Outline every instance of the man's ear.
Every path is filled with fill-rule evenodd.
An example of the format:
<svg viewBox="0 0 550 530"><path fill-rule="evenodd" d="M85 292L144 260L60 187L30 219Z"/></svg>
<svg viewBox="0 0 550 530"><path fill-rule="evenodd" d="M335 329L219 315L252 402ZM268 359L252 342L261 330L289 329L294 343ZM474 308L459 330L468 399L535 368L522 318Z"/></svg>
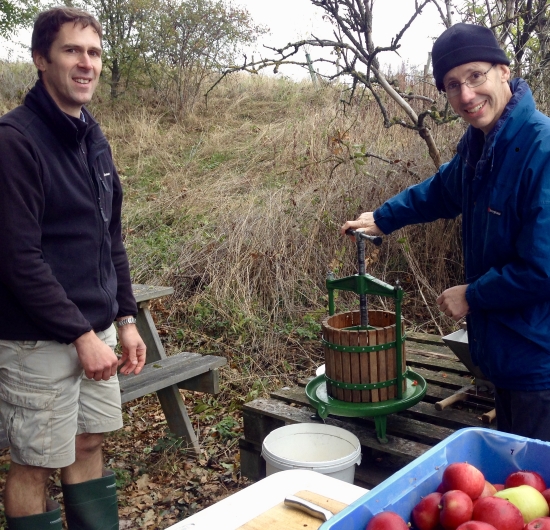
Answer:
<svg viewBox="0 0 550 530"><path fill-rule="evenodd" d="M511 76L511 72L508 66L503 64L498 64L500 74L502 82L507 82L509 81Z"/></svg>
<svg viewBox="0 0 550 530"><path fill-rule="evenodd" d="M38 52L34 52L33 55L33 60L34 64L39 71L44 72L46 69L46 65L48 62L46 58Z"/></svg>

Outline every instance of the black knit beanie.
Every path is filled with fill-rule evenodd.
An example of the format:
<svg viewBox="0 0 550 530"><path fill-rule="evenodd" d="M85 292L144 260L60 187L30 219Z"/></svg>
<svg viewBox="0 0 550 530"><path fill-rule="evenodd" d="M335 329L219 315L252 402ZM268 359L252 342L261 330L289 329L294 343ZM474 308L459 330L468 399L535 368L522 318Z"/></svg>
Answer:
<svg viewBox="0 0 550 530"><path fill-rule="evenodd" d="M435 42L432 50L433 72L438 90L444 91L443 78L451 69L463 64L479 61L509 65L510 61L499 45L491 30L481 26L470 24L458 23L443 32Z"/></svg>

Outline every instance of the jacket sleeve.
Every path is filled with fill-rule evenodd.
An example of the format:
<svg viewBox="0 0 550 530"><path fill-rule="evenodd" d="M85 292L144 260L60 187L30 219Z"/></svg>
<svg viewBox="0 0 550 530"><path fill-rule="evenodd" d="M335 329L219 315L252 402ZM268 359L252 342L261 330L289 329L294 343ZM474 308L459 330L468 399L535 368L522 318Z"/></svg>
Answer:
<svg viewBox="0 0 550 530"><path fill-rule="evenodd" d="M0 225L0 246L3 255L0 261L0 280L15 300L33 322L54 340L65 343L69 343L93 328L73 302L69 300L63 288L53 274L51 269L44 259L41 246L41 220L44 213L44 185L40 160L31 143L19 132L8 126L0 126Z"/></svg>
<svg viewBox="0 0 550 530"><path fill-rule="evenodd" d="M134 295L133 295L131 278L127 254L123 243L122 232L122 206L123 192L118 174L113 163L113 196L112 215L109 230L111 238L111 256L116 271L117 279L117 298L118 306L117 318L130 315L136 315L138 310Z"/></svg>
<svg viewBox="0 0 550 530"><path fill-rule="evenodd" d="M436 174L424 181L408 188L390 199L374 212L374 218L378 227L386 234L408 225L429 222L442 218L450 219L460 214L462 210L462 182L461 161L457 154L450 163L442 165Z"/></svg>
<svg viewBox="0 0 550 530"><path fill-rule="evenodd" d="M493 266L478 279L470 284L466 292L466 297L471 310L505 310L522 308L528 310L538 304L550 302L550 153L547 153L543 162L540 158L536 169L528 169L523 178L530 188L522 199L525 205L521 210L521 226L517 236L512 243L513 253L507 262L499 267ZM549 149L541 146L541 151Z"/></svg>

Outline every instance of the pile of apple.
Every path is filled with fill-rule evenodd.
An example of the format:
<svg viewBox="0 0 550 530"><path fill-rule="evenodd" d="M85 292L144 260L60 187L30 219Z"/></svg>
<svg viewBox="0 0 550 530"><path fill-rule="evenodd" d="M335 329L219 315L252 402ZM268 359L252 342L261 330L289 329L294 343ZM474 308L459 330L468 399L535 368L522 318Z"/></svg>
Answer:
<svg viewBox="0 0 550 530"><path fill-rule="evenodd" d="M481 471L472 465L465 462L451 463L444 471L441 483L436 491L425 496L413 507L411 514L411 523L407 524L402 517L391 511L382 512L374 516L367 525L366 530L411 530L411 526L417 530L550 530L550 491L541 475L534 471L517 471L510 473L503 484L492 484L487 481Z"/></svg>

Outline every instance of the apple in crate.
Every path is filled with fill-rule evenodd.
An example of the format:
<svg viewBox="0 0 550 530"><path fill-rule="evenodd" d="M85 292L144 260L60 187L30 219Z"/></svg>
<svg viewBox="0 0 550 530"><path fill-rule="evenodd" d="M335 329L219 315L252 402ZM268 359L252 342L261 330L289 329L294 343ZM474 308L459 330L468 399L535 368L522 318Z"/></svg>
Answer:
<svg viewBox="0 0 550 530"><path fill-rule="evenodd" d="M371 518L366 527L366 530L411 530L407 524L402 517L395 513L390 511L385 511L387 512L382 512L375 515Z"/></svg>
<svg viewBox="0 0 550 530"><path fill-rule="evenodd" d="M494 485L487 481L485 481L484 489L483 490L479 497L480 498L481 498L494 495L497 491L497 490Z"/></svg>
<svg viewBox="0 0 550 530"><path fill-rule="evenodd" d="M473 508L472 519L476 521L485 522L492 525L499 530L523 530L524 526L524 522L523 517L519 509L512 503L504 499L494 496L490 496L479 499Z"/></svg>
<svg viewBox="0 0 550 530"><path fill-rule="evenodd" d="M528 485L536 489L540 492L543 492L547 487L543 478L540 474L534 471L529 471L524 470L520 471L516 471L509 474L505 481L505 489L506 489L523 485Z"/></svg>
<svg viewBox="0 0 550 530"><path fill-rule="evenodd" d="M546 500L550 508L550 488L546 489L541 493Z"/></svg>
<svg viewBox="0 0 550 530"><path fill-rule="evenodd" d="M525 523L528 523L534 519L540 517L545 517L549 515L549 506L541 492L529 485L523 485L515 487L507 488L495 494L494 497L506 499L517 507L522 514Z"/></svg>
<svg viewBox="0 0 550 530"><path fill-rule="evenodd" d="M440 509L439 505L442 497L442 494L438 492L433 492L422 498L414 507L411 514L412 521L417 530L434 530L439 524Z"/></svg>
<svg viewBox="0 0 550 530"><path fill-rule="evenodd" d="M440 503L441 508L440 515L440 522L445 530L454 530L463 523L470 520L473 512L473 502L469 495L460 490L450 490L442 495Z"/></svg>
<svg viewBox="0 0 550 530"><path fill-rule="evenodd" d="M480 521L467 521L459 526L456 530L498 530L493 525Z"/></svg>
<svg viewBox="0 0 550 530"><path fill-rule="evenodd" d="M543 517L541 518L537 518L533 520L529 523L525 525L524 530L550 530L550 517Z"/></svg>
<svg viewBox="0 0 550 530"><path fill-rule="evenodd" d="M445 491L454 490L459 490L469 495L472 500L477 499L481 494L485 486L485 479L483 473L474 466L465 462L455 462L446 467L442 476L442 484Z"/></svg>

